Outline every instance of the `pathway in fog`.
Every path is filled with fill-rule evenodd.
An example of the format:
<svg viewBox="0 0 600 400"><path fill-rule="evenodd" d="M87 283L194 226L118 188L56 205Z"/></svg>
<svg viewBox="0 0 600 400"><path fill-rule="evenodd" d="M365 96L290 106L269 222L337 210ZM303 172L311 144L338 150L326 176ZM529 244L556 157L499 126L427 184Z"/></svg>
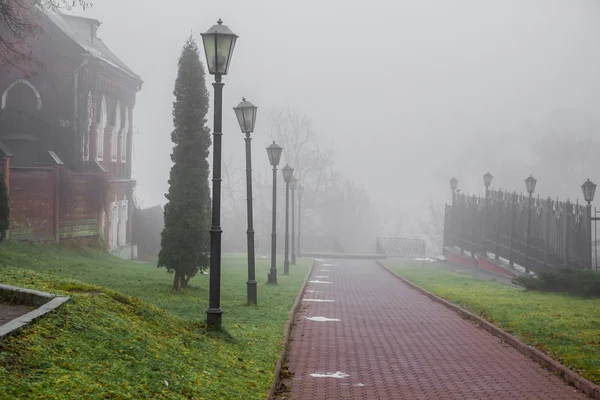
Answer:
<svg viewBox="0 0 600 400"><path fill-rule="evenodd" d="M288 362L289 369L292 373L290 399L436 399L586 399L587 397L511 347L443 306L409 288L374 263L367 261L330 260L317 262L303 298L329 301L303 301L292 331L292 339Z"/></svg>

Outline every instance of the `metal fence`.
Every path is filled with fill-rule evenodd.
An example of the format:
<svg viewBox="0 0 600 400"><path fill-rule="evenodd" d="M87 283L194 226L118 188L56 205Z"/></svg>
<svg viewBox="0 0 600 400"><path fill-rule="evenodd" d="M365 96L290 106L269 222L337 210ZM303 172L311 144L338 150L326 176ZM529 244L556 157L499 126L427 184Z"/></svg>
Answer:
<svg viewBox="0 0 600 400"><path fill-rule="evenodd" d="M376 248L377 254L381 254L390 257L425 257L426 253L426 241L419 239L396 238L378 237L376 240Z"/></svg>
<svg viewBox="0 0 600 400"><path fill-rule="evenodd" d="M495 257L507 259L512 265L517 264L533 271L540 271L559 267L592 268L592 234L590 209L586 206L556 200L536 198L499 191L489 191L487 199L483 197L469 196L463 194L455 195L451 204L445 207L444 246L457 246L461 252L467 251L473 254L486 252L493 253Z"/></svg>

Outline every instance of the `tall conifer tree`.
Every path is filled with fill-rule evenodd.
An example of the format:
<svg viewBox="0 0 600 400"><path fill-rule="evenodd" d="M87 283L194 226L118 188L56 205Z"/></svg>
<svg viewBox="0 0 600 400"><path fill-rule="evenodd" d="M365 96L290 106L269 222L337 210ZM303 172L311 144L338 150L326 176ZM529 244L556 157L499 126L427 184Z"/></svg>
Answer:
<svg viewBox="0 0 600 400"><path fill-rule="evenodd" d="M185 43L178 62L178 75L175 81L173 111L174 129L170 137L174 145L171 159L174 163L170 171L169 188L164 214L164 228L161 235L161 246L157 267L166 267L169 272L174 272L173 291L187 286L188 280L207 267L209 262L210 196L208 177L209 173L208 157L211 140L206 118L209 107L209 96L206 86L205 71L200 59L198 45L191 36Z"/></svg>

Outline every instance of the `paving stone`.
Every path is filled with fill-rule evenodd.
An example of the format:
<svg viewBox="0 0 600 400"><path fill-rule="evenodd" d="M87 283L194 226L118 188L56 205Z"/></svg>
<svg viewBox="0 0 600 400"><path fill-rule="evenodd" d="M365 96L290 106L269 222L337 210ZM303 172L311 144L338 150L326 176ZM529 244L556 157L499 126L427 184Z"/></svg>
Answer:
<svg viewBox="0 0 600 400"><path fill-rule="evenodd" d="M306 292L303 298L332 299L336 302L303 302L296 316L288 358L288 368L292 373L290 399L349 399L422 399L426 400L453 399L459 400L474 399L587 399L585 395L513 348L440 304L413 290L370 261L336 260L336 265L327 267L330 284L308 283L307 290L319 290L318 294ZM314 373L325 374L338 372L349 374L346 378L312 377ZM317 316L338 319L341 321L316 322L305 318ZM322 273L315 268L310 280Z"/></svg>

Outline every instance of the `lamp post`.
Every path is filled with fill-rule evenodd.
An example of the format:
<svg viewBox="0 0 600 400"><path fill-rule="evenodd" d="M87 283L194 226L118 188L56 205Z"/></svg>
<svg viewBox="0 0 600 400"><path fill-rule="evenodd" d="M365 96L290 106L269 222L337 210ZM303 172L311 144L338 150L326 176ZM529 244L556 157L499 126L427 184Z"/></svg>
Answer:
<svg viewBox="0 0 600 400"><path fill-rule="evenodd" d="M277 184L277 175L276 173L278 164L279 164L282 152L282 147L273 142L270 146L267 147L267 151L270 163L273 168L273 188L272 211L272 229L271 252L271 267L268 276L268 283L277 284L276 250L277 249L276 242L276 210L277 190L276 192Z"/></svg>
<svg viewBox="0 0 600 400"><path fill-rule="evenodd" d="M257 304L257 283L255 277L255 251L253 221L252 192L252 178L251 155L251 138L250 134L254 131L257 109L258 108L244 98L234 109L241 130L245 135L246 167L247 203L247 247L248 269L247 292L247 304Z"/></svg>
<svg viewBox="0 0 600 400"><path fill-rule="evenodd" d="M290 184L292 180L293 174L294 169L287 164L282 170L283 177L286 184L286 202L285 225L285 246L284 271L284 275L289 275L289 198Z"/></svg>
<svg viewBox="0 0 600 400"><path fill-rule="evenodd" d="M451 229L450 238L451 246L455 246L456 242L455 238L455 234L459 234L459 232L455 232L458 228L457 223L458 219L457 212L455 208L455 201L457 189L458 180L454 177L449 180L452 196L451 211L452 209L451 218ZM461 247L461 255L462 253L462 245Z"/></svg>
<svg viewBox="0 0 600 400"><path fill-rule="evenodd" d="M452 205L454 205L458 181L457 179L453 177L450 181L449 180L452 194Z"/></svg>
<svg viewBox="0 0 600 400"><path fill-rule="evenodd" d="M525 267L526 273L529 273L529 269L530 263L529 259L530 249L531 234L532 214L533 193L534 193L537 181L534 177L530 175L525 181L528 194L529 194L528 216L527 223L526 251L526 260Z"/></svg>
<svg viewBox="0 0 600 400"><path fill-rule="evenodd" d="M296 266L296 252L295 243L296 239L295 234L295 193L298 183L297 185L298 180L293 176L290 184L291 192L291 202L292 206L291 211L292 231L291 238L292 245L291 254L291 264Z"/></svg>
<svg viewBox="0 0 600 400"><path fill-rule="evenodd" d="M210 267L209 290L209 306L207 310L207 325L220 328L223 311L220 306L221 245L222 230L220 225L221 197L221 163L222 141L222 95L223 89L222 76L227 74L236 41L238 37L219 19L216 25L212 26L207 32L201 34L207 62L207 67L210 74L215 76L214 89L214 118L213 141L213 173L212 208L212 220L210 232Z"/></svg>
<svg viewBox="0 0 600 400"><path fill-rule="evenodd" d="M488 171L483 177L485 189L485 194L484 209L482 223L482 249L483 253L487 258L486 243L486 220L488 207L489 197L489 188L491 184L493 177Z"/></svg>
<svg viewBox="0 0 600 400"><path fill-rule="evenodd" d="M593 220L595 224L596 219L592 217L591 207L591 203L594 198L597 185L593 183L589 178L581 187L583 192L584 198L587 203L587 215L589 227L588 231L589 233L588 239L589 247L589 256L588 264L590 269L592 269L593 257L591 225Z"/></svg>
<svg viewBox="0 0 600 400"><path fill-rule="evenodd" d="M299 184L297 188L298 198L298 229L297 246L297 250L298 256L302 257L301 246L301 224L302 216L301 207L304 190L304 189L303 185Z"/></svg>

